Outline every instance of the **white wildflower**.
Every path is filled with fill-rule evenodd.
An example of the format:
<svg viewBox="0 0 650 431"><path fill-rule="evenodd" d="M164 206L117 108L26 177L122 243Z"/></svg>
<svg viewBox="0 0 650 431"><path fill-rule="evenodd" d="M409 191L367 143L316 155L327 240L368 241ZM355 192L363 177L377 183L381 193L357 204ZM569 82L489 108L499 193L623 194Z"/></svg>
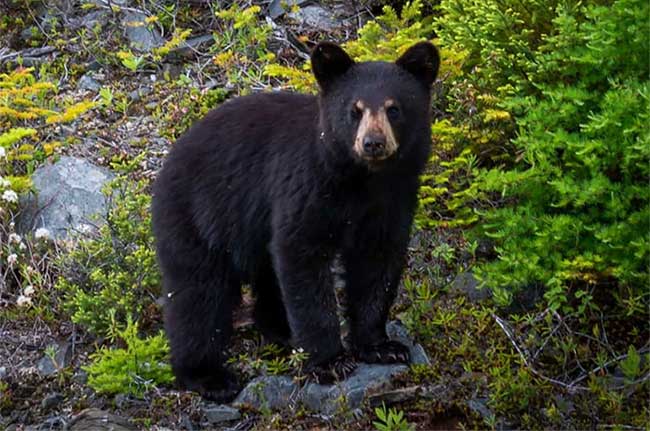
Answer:
<svg viewBox="0 0 650 431"><path fill-rule="evenodd" d="M18 257L14 252L7 257L7 262L9 266L10 266L14 265L17 261L17 257Z"/></svg>
<svg viewBox="0 0 650 431"><path fill-rule="evenodd" d="M38 239L48 239L52 236L51 235L50 231L46 228L40 227L42 228L38 228L35 232L35 238Z"/></svg>
<svg viewBox="0 0 650 431"><path fill-rule="evenodd" d="M23 290L23 294L24 296L31 297L35 292L35 288L31 285L27 285Z"/></svg>
<svg viewBox="0 0 650 431"><path fill-rule="evenodd" d="M9 243L15 243L17 244L21 242L22 240L23 239L19 235L15 233L11 233L8 238Z"/></svg>
<svg viewBox="0 0 650 431"><path fill-rule="evenodd" d="M22 307L26 306L31 305L32 301L30 297L20 294L16 302L18 306Z"/></svg>
<svg viewBox="0 0 650 431"><path fill-rule="evenodd" d="M12 190L5 190L2 195L2 199L8 202L13 203L17 202L18 200L18 196L16 192Z"/></svg>
<svg viewBox="0 0 650 431"><path fill-rule="evenodd" d="M7 188L11 185L10 181L5 178L1 177L0 178L0 188Z"/></svg>
<svg viewBox="0 0 650 431"><path fill-rule="evenodd" d="M6 151L4 147L0 146L0 158L2 158L6 157Z"/></svg>
<svg viewBox="0 0 650 431"><path fill-rule="evenodd" d="M20 242L18 247L20 251L27 249L27 247L25 243L24 242Z"/></svg>

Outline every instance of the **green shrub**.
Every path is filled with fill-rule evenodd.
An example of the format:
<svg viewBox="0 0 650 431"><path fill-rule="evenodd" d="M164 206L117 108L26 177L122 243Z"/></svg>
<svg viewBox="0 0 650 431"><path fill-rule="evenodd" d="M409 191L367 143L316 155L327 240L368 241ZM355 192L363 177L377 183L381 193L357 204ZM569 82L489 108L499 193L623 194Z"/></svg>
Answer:
<svg viewBox="0 0 650 431"><path fill-rule="evenodd" d="M120 329L125 327L128 316L140 317L145 309L151 306L159 293L160 278L155 257L149 209L150 199L146 181L131 182L121 177L112 182L105 192L109 196L110 207L105 223L94 237L79 240L61 259L62 273L55 286L65 294L64 306L71 315L72 320L94 334L112 336Z"/></svg>
<svg viewBox="0 0 650 431"><path fill-rule="evenodd" d="M487 285L502 292L496 297L507 303L516 289L538 282L548 286L546 297L552 308L596 306L591 301L595 286L614 286L609 293L633 315L647 311L649 241L647 228L650 215L650 192L647 186L650 139L647 128L649 113L648 54L649 40L648 3L640 0L619 0L610 5L590 2L585 5L541 2L446 0L440 4L446 15L440 23L441 35L445 41L468 51L469 65L476 64L474 83L477 87L493 91L497 106L513 115L517 125L517 136L505 146L508 156L477 174L475 196L504 204L484 211L475 233L493 239L498 258L479 267L477 272Z"/></svg>
<svg viewBox="0 0 650 431"><path fill-rule="evenodd" d="M173 375L168 361L169 347L163 333L142 339L138 337L138 325L129 319L125 329L118 331L119 338L124 341L126 348L120 348L112 349L104 347L90 356L92 364L84 368L88 373L88 385L99 393L110 394L124 393L140 397L153 386L169 384L173 381Z"/></svg>
<svg viewBox="0 0 650 431"><path fill-rule="evenodd" d="M33 68L17 67L6 73L0 73L0 277L2 294L15 297L15 303L20 307L32 309L43 317L50 313L46 289L50 286L51 270L51 260L49 256L51 245L48 241L48 232L42 229L37 232L36 241L29 235L19 235L14 222L20 211L19 196L31 188L31 174L36 167L53 154L63 144L56 139L60 134L56 129L62 123L72 122L94 106L94 102L84 101L76 103L56 97L57 87L47 76L48 66L43 65L36 74Z"/></svg>

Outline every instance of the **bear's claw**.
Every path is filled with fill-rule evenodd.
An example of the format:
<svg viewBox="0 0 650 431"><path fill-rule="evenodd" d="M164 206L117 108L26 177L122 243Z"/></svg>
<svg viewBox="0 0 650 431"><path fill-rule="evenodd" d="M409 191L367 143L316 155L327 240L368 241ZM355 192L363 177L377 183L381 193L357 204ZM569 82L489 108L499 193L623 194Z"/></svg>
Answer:
<svg viewBox="0 0 650 431"><path fill-rule="evenodd" d="M378 344L361 348L356 352L356 356L361 362L386 364L395 363L408 363L410 360L410 354L408 348L397 341L388 340Z"/></svg>
<svg viewBox="0 0 650 431"><path fill-rule="evenodd" d="M334 382L346 379L357 367L356 361L350 354L344 353L325 363L314 367L310 373L315 382L319 384L330 384Z"/></svg>

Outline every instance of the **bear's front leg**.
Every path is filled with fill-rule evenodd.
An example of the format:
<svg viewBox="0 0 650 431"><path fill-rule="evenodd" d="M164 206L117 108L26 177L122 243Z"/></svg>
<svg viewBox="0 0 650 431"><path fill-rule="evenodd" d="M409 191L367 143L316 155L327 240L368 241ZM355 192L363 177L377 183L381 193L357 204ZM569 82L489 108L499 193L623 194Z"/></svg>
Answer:
<svg viewBox="0 0 650 431"><path fill-rule="evenodd" d="M392 242L390 248L379 244L360 244L356 247L345 250L343 254L343 261L346 272L345 276L348 308L348 314L350 319L351 341L355 355L360 361L368 363L407 363L410 358L408 348L398 342L389 340L385 330L390 308L396 297L405 260L407 241L403 240L397 243Z"/></svg>
<svg viewBox="0 0 650 431"><path fill-rule="evenodd" d="M328 253L321 248L316 248L281 239L272 241L272 251L275 269L279 282L292 336L292 345L297 348L303 348L309 355L305 370L322 383L327 383L344 377L352 372L356 366L352 358L344 353L340 337L340 326L336 310L336 299L334 294L332 274L330 268L331 260Z"/></svg>

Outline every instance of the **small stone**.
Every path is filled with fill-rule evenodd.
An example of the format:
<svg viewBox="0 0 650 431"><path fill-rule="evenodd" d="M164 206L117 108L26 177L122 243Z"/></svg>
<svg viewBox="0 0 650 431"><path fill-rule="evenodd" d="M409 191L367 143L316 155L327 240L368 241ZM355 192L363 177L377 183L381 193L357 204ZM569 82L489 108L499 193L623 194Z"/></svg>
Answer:
<svg viewBox="0 0 650 431"><path fill-rule="evenodd" d="M75 383L82 384L82 385L87 383L88 379L88 374L85 370L81 369L76 372L72 378L72 379Z"/></svg>
<svg viewBox="0 0 650 431"><path fill-rule="evenodd" d="M119 409L121 409L128 405L128 401L129 401L128 395L121 393L116 395L115 394L114 401L115 406Z"/></svg>
<svg viewBox="0 0 650 431"><path fill-rule="evenodd" d="M386 328L387 334L390 339L399 342L404 345L409 349L410 357L410 364L420 364L429 365L431 364L430 360L423 347L419 344L414 343L410 337L406 328L396 321L387 322Z"/></svg>
<svg viewBox="0 0 650 431"><path fill-rule="evenodd" d="M83 26L89 30L92 30L98 25L103 28L109 21L109 12L104 9L92 11L85 15L79 18L79 25Z"/></svg>
<svg viewBox="0 0 650 431"><path fill-rule="evenodd" d="M67 342L51 346L55 351L53 358L45 353L36 366L40 374L44 376L54 375L63 369L69 366L72 358L72 351L71 344Z"/></svg>
<svg viewBox="0 0 650 431"><path fill-rule="evenodd" d="M128 97L132 102L136 102L141 100L141 98L151 93L152 90L149 88L143 87L145 88L140 88L136 90L132 91L128 93Z"/></svg>
<svg viewBox="0 0 650 431"><path fill-rule="evenodd" d="M0 380L4 379L7 375L7 368L5 366L1 366L0 369Z"/></svg>
<svg viewBox="0 0 650 431"><path fill-rule="evenodd" d="M77 84L77 88L85 90L94 91L96 92L100 90L101 85L98 81L93 78L88 74L84 74L79 80Z"/></svg>
<svg viewBox="0 0 650 431"><path fill-rule="evenodd" d="M164 42L164 40L156 29L146 23L147 15L140 12L127 11L123 17L122 22L126 35L130 42L131 47L142 52L149 52L155 48L161 46Z"/></svg>
<svg viewBox="0 0 650 431"><path fill-rule="evenodd" d="M272 0L267 9L267 13L273 20L281 16L287 12L291 10L292 6L296 5L300 5L307 2L309 0Z"/></svg>
<svg viewBox="0 0 650 431"><path fill-rule="evenodd" d="M215 424L223 422L231 421L239 419L241 415L238 409L225 405L218 405L212 404L204 407L203 411L207 419L210 423Z"/></svg>
<svg viewBox="0 0 650 431"><path fill-rule="evenodd" d="M494 414L487 406L487 398L474 398L466 401L467 406L474 412L476 413L484 419L489 419L494 418Z"/></svg>
<svg viewBox="0 0 650 431"><path fill-rule="evenodd" d="M215 40L213 34L208 34L187 39L181 43L178 47L171 50L170 54L185 56L189 56L193 55L196 50L203 46L213 45Z"/></svg>
<svg viewBox="0 0 650 431"><path fill-rule="evenodd" d="M60 404L61 404L64 399L63 395L55 392L47 395L41 402L41 406L43 410L48 411L55 408Z"/></svg>
<svg viewBox="0 0 650 431"><path fill-rule="evenodd" d="M431 365L431 362L422 345L418 344L415 344L409 347L411 364L422 365Z"/></svg>
<svg viewBox="0 0 650 431"><path fill-rule="evenodd" d="M491 294L490 290L486 288L478 288L478 281L471 272L463 272L458 274L451 284L451 289L467 296L470 301L475 303L480 302L489 298Z"/></svg>
<svg viewBox="0 0 650 431"><path fill-rule="evenodd" d="M133 431L137 429L136 427L132 425L125 419L109 412L94 408L88 408L72 418L67 429L70 431Z"/></svg>
<svg viewBox="0 0 650 431"><path fill-rule="evenodd" d="M302 25L308 27L325 32L330 32L342 26L342 22L336 19L331 12L320 6L316 5L310 5L299 9L297 12L291 12L288 16L297 21Z"/></svg>
<svg viewBox="0 0 650 431"><path fill-rule="evenodd" d="M297 394L299 388L290 377L284 376L262 376L254 379L243 389L233 402L233 405L237 407L242 406L249 406L259 410L266 408L273 410L278 410L288 406L294 395Z"/></svg>

